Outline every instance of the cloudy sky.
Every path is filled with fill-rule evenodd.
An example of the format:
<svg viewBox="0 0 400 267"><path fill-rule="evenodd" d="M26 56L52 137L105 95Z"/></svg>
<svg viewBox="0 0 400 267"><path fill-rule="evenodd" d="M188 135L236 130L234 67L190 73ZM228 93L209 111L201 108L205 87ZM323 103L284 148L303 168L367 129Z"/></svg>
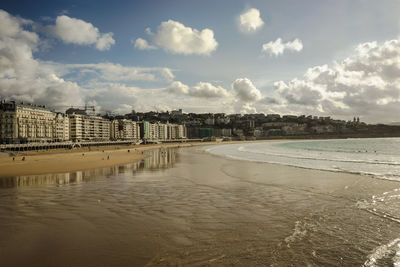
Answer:
<svg viewBox="0 0 400 267"><path fill-rule="evenodd" d="M123 114L131 111L168 110L181 108L186 112L269 113L318 115L346 119L358 116L365 122L385 122L400 121L400 1L377 0L316 0L248 1L214 0L190 1L186 0L106 1L95 0L77 1L14 1L3 0L0 5L0 98L47 105L59 109L71 105L95 105L98 110L108 110Z"/></svg>

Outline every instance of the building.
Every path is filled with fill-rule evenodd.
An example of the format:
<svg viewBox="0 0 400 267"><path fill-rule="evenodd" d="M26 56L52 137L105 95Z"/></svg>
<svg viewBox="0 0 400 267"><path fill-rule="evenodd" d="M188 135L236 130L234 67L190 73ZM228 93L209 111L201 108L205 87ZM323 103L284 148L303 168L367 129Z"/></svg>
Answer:
<svg viewBox="0 0 400 267"><path fill-rule="evenodd" d="M70 136L71 140L76 141L82 141L80 140L89 141L103 141L110 140L110 131L111 123L108 119L93 115L88 115L85 110L69 109L65 112L68 114L70 125Z"/></svg>
<svg viewBox="0 0 400 267"><path fill-rule="evenodd" d="M30 104L17 103L14 101L4 102L6 101L0 103L0 143L19 143L34 142L53 141L56 136L56 131L55 120L56 114L43 106L32 105Z"/></svg>
<svg viewBox="0 0 400 267"><path fill-rule="evenodd" d="M55 135L55 140L58 141L66 141L70 140L69 129L69 120L68 116L62 113L57 113L55 119L55 128L56 126Z"/></svg>
<svg viewBox="0 0 400 267"><path fill-rule="evenodd" d="M173 124L168 123L167 126L167 138L171 140L179 139L183 139L187 138L187 130L185 125Z"/></svg>
<svg viewBox="0 0 400 267"><path fill-rule="evenodd" d="M68 116L70 125L69 132L70 140L74 141L78 141L83 139L83 132L82 134L83 128L82 124L83 120L83 115L77 114L69 114Z"/></svg>
<svg viewBox="0 0 400 267"><path fill-rule="evenodd" d="M228 128L225 128L221 129L215 128L214 131L215 136L218 137L231 137L232 135L232 129Z"/></svg>
<svg viewBox="0 0 400 267"><path fill-rule="evenodd" d="M119 125L119 120L115 119L110 122L110 139L113 140L119 140L121 135Z"/></svg>
<svg viewBox="0 0 400 267"><path fill-rule="evenodd" d="M144 141L149 140L150 140L151 135L150 130L150 123L147 121L140 121L142 122L138 122L138 124L140 128L140 135L141 137Z"/></svg>
<svg viewBox="0 0 400 267"><path fill-rule="evenodd" d="M125 119L121 119L117 120L114 120L110 122L110 138L113 140L136 140L140 139L140 132L139 127L135 121L133 121Z"/></svg>
<svg viewBox="0 0 400 267"><path fill-rule="evenodd" d="M154 123L149 123L149 132L150 140L158 140L158 132L157 125Z"/></svg>
<svg viewBox="0 0 400 267"><path fill-rule="evenodd" d="M214 129L212 128L199 128L199 136L200 138L209 137L215 136L214 133Z"/></svg>
<svg viewBox="0 0 400 267"><path fill-rule="evenodd" d="M168 138L168 128L167 124L160 123L156 123L156 127L158 135L158 139L161 140L167 140Z"/></svg>

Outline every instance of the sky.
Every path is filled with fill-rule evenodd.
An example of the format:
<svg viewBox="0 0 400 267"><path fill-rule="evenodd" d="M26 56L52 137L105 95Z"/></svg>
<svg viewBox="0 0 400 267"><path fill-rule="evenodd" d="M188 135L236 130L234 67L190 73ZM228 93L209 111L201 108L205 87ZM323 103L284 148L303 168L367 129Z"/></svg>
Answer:
<svg viewBox="0 0 400 267"><path fill-rule="evenodd" d="M329 116L338 119L351 119L355 116L368 123L400 121L400 1L377 0L296 0L268 1L212 0L192 1L188 0L104 1L99 0L73 1L62 0L44 1L13 1L3 0L0 5L0 98L44 105L59 110L72 106L94 105L98 111L124 114L133 111L167 111L181 108L185 112L208 113L278 113L283 114Z"/></svg>

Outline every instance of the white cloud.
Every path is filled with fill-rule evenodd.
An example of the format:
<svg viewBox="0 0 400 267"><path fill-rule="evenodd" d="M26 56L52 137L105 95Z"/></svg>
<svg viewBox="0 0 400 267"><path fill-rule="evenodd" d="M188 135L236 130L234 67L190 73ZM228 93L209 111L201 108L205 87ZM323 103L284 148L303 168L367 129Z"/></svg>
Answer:
<svg viewBox="0 0 400 267"><path fill-rule="evenodd" d="M4 98L50 105L78 104L82 104L82 95L79 87L76 83L67 81L57 76L53 69L41 64L41 62L34 59L33 52L37 50L40 41L37 34L24 29L24 26L28 21L13 16L0 9L0 97Z"/></svg>
<svg viewBox="0 0 400 267"><path fill-rule="evenodd" d="M259 99L258 103L266 105L275 105L280 104L279 100L273 97L266 96L264 97L260 100Z"/></svg>
<svg viewBox="0 0 400 267"><path fill-rule="evenodd" d="M94 75L100 79L107 81L126 81L163 81L170 82L174 77L172 70L168 68L155 67L151 68L138 67L124 66L119 64L113 63L97 63L95 64L53 64L58 70L60 75L64 75L72 73L79 74L82 78L85 74L90 75Z"/></svg>
<svg viewBox="0 0 400 267"><path fill-rule="evenodd" d="M232 89L236 97L240 100L247 103L248 102L254 102L260 100L262 97L261 93L253 84L248 78L237 78L232 84Z"/></svg>
<svg viewBox="0 0 400 267"><path fill-rule="evenodd" d="M362 43L356 47L354 56L345 59L340 63L335 63L331 68L327 65L318 66L308 69L302 80L294 79L289 82L280 81L275 83L275 88L286 103L293 110L313 110L321 114L352 117L359 116L368 121L398 121L398 115L400 111L400 40L391 40L380 44L373 42Z"/></svg>
<svg viewBox="0 0 400 267"><path fill-rule="evenodd" d="M157 47L149 44L146 40L141 38L137 38L135 42L134 47L140 50L152 50L157 49Z"/></svg>
<svg viewBox="0 0 400 267"><path fill-rule="evenodd" d="M257 113L257 109L253 105L249 103L246 103L240 107L240 113L243 114L253 114Z"/></svg>
<svg viewBox="0 0 400 267"><path fill-rule="evenodd" d="M112 111L121 114L130 113L137 102L137 97L141 89L134 87L130 87L123 84L115 83L105 83L93 82L87 85L91 88L86 90L85 93L86 102L91 103L90 105L94 105L97 107L96 110L101 111Z"/></svg>
<svg viewBox="0 0 400 267"><path fill-rule="evenodd" d="M188 95L190 90L189 86L186 85L179 81L174 81L170 86L166 88L166 90L167 92L179 95Z"/></svg>
<svg viewBox="0 0 400 267"><path fill-rule="evenodd" d="M200 82L194 86L190 88L190 87L178 81L174 81L166 90L167 92L183 96L188 95L186 96L191 96L201 98L219 98L226 97L229 95L227 91L227 90L220 86L215 86L210 83L204 82Z"/></svg>
<svg viewBox="0 0 400 267"><path fill-rule="evenodd" d="M277 56L283 54L286 50L291 51L295 51L300 52L303 48L302 40L296 39L294 41L283 43L281 38L279 38L275 41L266 43L262 45L262 52L264 52Z"/></svg>
<svg viewBox="0 0 400 267"><path fill-rule="evenodd" d="M258 9L252 8L251 8L239 16L239 25L242 30L242 31L249 32L254 32L261 28L264 24L264 23L260 16L260 12Z"/></svg>
<svg viewBox="0 0 400 267"><path fill-rule="evenodd" d="M210 83L204 82L200 82L190 90L190 95L198 97L208 98L219 97L225 97L229 94L228 93L223 87L219 86L215 86Z"/></svg>
<svg viewBox="0 0 400 267"><path fill-rule="evenodd" d="M162 111L181 108L186 112L221 112L221 106L223 106L225 112L233 112L229 100L225 100L224 98L206 98L202 101L197 97L192 97L187 94L182 94L181 97L171 97L169 91L164 88L155 88L145 89L118 83L98 82L93 82L87 85L88 89L86 92L86 101L92 105L99 106L101 111L110 110L121 114L130 113L133 109L137 111L164 110ZM174 81L175 87L178 91L175 93L180 94L179 87L185 88L184 84ZM186 92L184 88L182 92Z"/></svg>
<svg viewBox="0 0 400 267"><path fill-rule="evenodd" d="M115 40L113 38L113 33L109 33L103 34L99 32L99 29L94 26L90 23L79 19L69 17L65 15L57 17L55 25L50 25L45 27L45 31L55 36L64 42L69 43L81 45L94 45L97 49L102 51L109 50L112 45L115 44Z"/></svg>
<svg viewBox="0 0 400 267"><path fill-rule="evenodd" d="M161 23L158 27L156 33L152 33L150 29L146 30L154 45L150 45L147 41L141 38L137 39L134 46L139 49L147 49L150 47L160 47L169 52L176 54L181 54L188 55L192 54L207 55L216 50L218 43L214 37L214 32L210 29L204 29L200 31L186 26L179 22L170 20Z"/></svg>
<svg viewBox="0 0 400 267"><path fill-rule="evenodd" d="M115 40L113 38L113 33L105 33L107 34L102 34L98 39L96 43L96 48L101 51L108 50L112 47L111 46L115 44Z"/></svg>
<svg viewBox="0 0 400 267"><path fill-rule="evenodd" d="M285 98L289 103L303 105L317 105L322 98L322 95L318 88L311 86L308 82L303 80L294 79L287 84L282 82L275 82L274 86L281 96Z"/></svg>

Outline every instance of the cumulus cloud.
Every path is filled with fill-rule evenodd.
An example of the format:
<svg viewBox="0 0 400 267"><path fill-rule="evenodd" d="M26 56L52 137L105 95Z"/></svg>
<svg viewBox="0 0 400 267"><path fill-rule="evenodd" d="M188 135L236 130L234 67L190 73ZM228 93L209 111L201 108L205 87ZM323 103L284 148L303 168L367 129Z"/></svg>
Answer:
<svg viewBox="0 0 400 267"><path fill-rule="evenodd" d="M258 103L266 105L275 105L280 104L280 101L277 99L273 97L266 96L264 97L260 100L259 99Z"/></svg>
<svg viewBox="0 0 400 267"><path fill-rule="evenodd" d="M101 34L101 35L98 39L96 43L96 48L101 51L108 50L112 47L111 46L115 44L115 40L113 38L113 33L108 33L104 34Z"/></svg>
<svg viewBox="0 0 400 267"><path fill-rule="evenodd" d="M220 86L215 86L210 83L204 82L200 82L194 86L190 88L190 87L178 81L174 81L166 90L167 92L179 95L184 95L202 98L220 98L225 97L229 95L227 91L227 90Z"/></svg>
<svg viewBox="0 0 400 267"><path fill-rule="evenodd" d="M383 121L398 120L398 116L400 109L400 59L400 40L392 40L379 44L376 42L370 42L359 44L355 50L355 55L331 66L325 65L309 68L306 72L303 79L294 79L288 82L279 81L275 83L275 88L288 105L293 105L293 109L301 110L302 108L313 109L323 114L349 116L359 116L369 121Z"/></svg>
<svg viewBox="0 0 400 267"><path fill-rule="evenodd" d="M166 90L167 92L179 95L189 95L190 87L186 85L179 81L174 81L170 86L166 88Z"/></svg>
<svg viewBox="0 0 400 267"><path fill-rule="evenodd" d="M241 106L240 111L241 114L253 114L257 113L257 109L253 105L249 103L245 103L245 104Z"/></svg>
<svg viewBox="0 0 400 267"><path fill-rule="evenodd" d="M252 8L251 8L239 16L239 25L242 31L249 32L254 32L261 28L264 24L264 23L260 16L260 12L258 9Z"/></svg>
<svg viewBox="0 0 400 267"><path fill-rule="evenodd" d="M232 84L232 89L236 97L240 100L247 103L248 102L254 102L260 100L262 97L261 93L253 84L248 78L237 78Z"/></svg>
<svg viewBox="0 0 400 267"><path fill-rule="evenodd" d="M219 97L224 97L228 95L228 93L223 87L219 86L215 86L210 83L204 82L199 82L198 84L191 89L190 93L192 96L208 98Z"/></svg>
<svg viewBox="0 0 400 267"><path fill-rule="evenodd" d="M135 42L134 47L140 50L152 50L157 49L157 47L149 44L146 40L141 38L137 38Z"/></svg>
<svg viewBox="0 0 400 267"><path fill-rule="evenodd" d="M35 33L23 28L28 21L13 16L0 9L0 97L5 98L38 103L47 105L82 104L82 95L79 87L76 83L67 81L56 75L54 71L46 66L42 65L40 61L34 59L33 52L38 49L39 41L39 36Z"/></svg>
<svg viewBox="0 0 400 267"><path fill-rule="evenodd" d="M169 52L175 54L181 54L188 55L192 54L207 55L216 50L218 43L214 37L214 32L210 29L197 30L186 26L179 22L173 20L169 20L161 23L158 27L156 33L152 33L150 29L145 30L154 44L150 45L145 39L138 38L135 43L135 47L139 49L146 49L160 47Z"/></svg>
<svg viewBox="0 0 400 267"><path fill-rule="evenodd" d="M97 28L90 23L79 19L69 17L65 15L57 17L55 25L50 25L45 27L46 32L53 35L61 40L66 43L69 43L81 45L94 45L99 51L109 50L112 45L115 44L115 40L113 38L113 33L100 33L98 28Z"/></svg>
<svg viewBox="0 0 400 267"><path fill-rule="evenodd" d="M291 51L295 51L300 52L303 48L302 40L296 39L293 41L284 43L280 37L276 41L272 41L264 44L262 46L262 52L268 53L271 55L273 55L277 56L282 54L286 51L284 50Z"/></svg>
<svg viewBox="0 0 400 267"><path fill-rule="evenodd" d="M85 91L85 96L86 102L97 107L97 111L112 111L121 114L130 113L137 102L137 96L141 90L135 87L129 87L124 84L116 83L104 83L94 82L89 84L91 89Z"/></svg>

